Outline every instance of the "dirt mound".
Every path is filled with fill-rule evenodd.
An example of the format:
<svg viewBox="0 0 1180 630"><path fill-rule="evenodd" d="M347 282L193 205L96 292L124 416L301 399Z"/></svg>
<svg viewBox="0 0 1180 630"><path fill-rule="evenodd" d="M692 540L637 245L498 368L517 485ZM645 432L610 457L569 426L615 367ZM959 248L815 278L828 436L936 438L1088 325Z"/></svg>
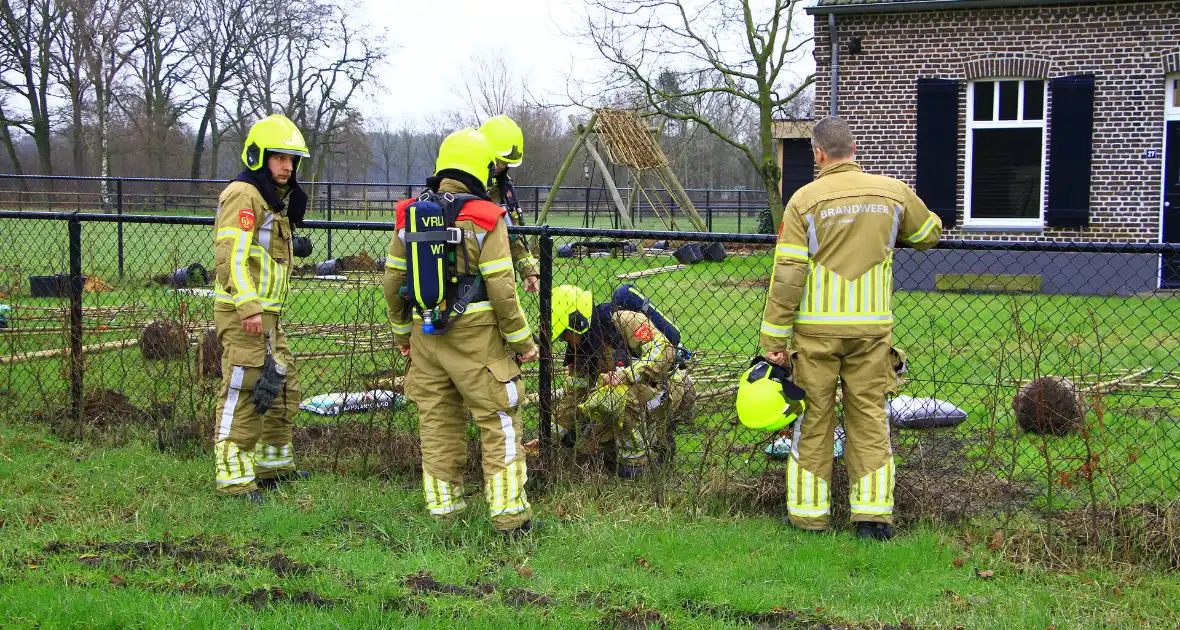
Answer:
<svg viewBox="0 0 1180 630"><path fill-rule="evenodd" d="M248 593L242 597L242 602L251 605L258 613L267 608L270 604L286 601L297 604L310 605L321 608L338 606L341 601L322 597L313 591L302 591L292 595L287 593L279 587L271 587L269 588L258 588Z"/></svg>
<svg viewBox="0 0 1180 630"><path fill-rule="evenodd" d="M338 259L338 269L341 271L353 272L362 271L373 271L377 269L376 261L370 256L366 250L362 250L360 253Z"/></svg>
<svg viewBox="0 0 1180 630"><path fill-rule="evenodd" d="M96 293L109 292L114 290L114 287L110 285L100 278L96 276L88 276L83 285L84 292L89 293Z"/></svg>
<svg viewBox="0 0 1180 630"><path fill-rule="evenodd" d="M152 422L151 414L132 405L124 394L115 390L95 389L85 395L82 414L82 421L87 428L104 429L129 425L146 425ZM70 404L66 401L48 416L54 424L62 427L73 426Z"/></svg>
<svg viewBox="0 0 1180 630"><path fill-rule="evenodd" d="M924 432L915 437L911 434L893 436L892 442L897 464L897 471L894 494L896 519L901 523L925 519L953 523L975 516L1000 512L1014 505L1021 506L1030 500L1032 493L1022 485L1000 478L986 470L977 470L964 465L970 456L968 443L951 433ZM738 502L763 510L782 510L785 505L786 484L784 467L769 467L752 480L735 482ZM845 523L849 516L848 494L850 485L846 466L838 461L833 465L830 483L832 523Z"/></svg>
<svg viewBox="0 0 1180 630"><path fill-rule="evenodd" d="M639 630L653 628L667 629L667 619L658 611L637 605L630 608L611 611L604 615L599 624L606 628L622 630Z"/></svg>
<svg viewBox="0 0 1180 630"><path fill-rule="evenodd" d="M1076 433L1083 425L1085 411L1076 387L1070 380L1057 376L1046 376L1034 380L1025 385L1014 397L1013 406L1018 424L1024 431L1042 434L1061 435Z"/></svg>
<svg viewBox="0 0 1180 630"><path fill-rule="evenodd" d="M550 596L523 588L511 588L506 590L502 594L502 598L505 603L514 607L533 606L548 606L555 605L557 602Z"/></svg>
<svg viewBox="0 0 1180 630"><path fill-rule="evenodd" d="M319 424L295 427L293 433L293 441L296 452L320 454L342 464L342 469L348 466L347 460L360 457L368 460L368 471L381 475L405 475L415 480L421 473L421 451L418 437L406 431L397 429L387 429L361 422L342 421L329 424Z"/></svg>
<svg viewBox="0 0 1180 630"><path fill-rule="evenodd" d="M222 361L224 348L218 336L215 328L209 328L202 333L197 350L197 374L202 377L222 377Z"/></svg>
<svg viewBox="0 0 1180 630"><path fill-rule="evenodd" d="M183 326L177 321L160 319L147 324L141 333L140 346L143 357L147 360L173 359L183 356L188 347L188 336Z"/></svg>
<svg viewBox="0 0 1180 630"><path fill-rule="evenodd" d="M435 593L476 597L480 596L479 590L452 584L440 583L433 577L431 571L419 571L418 573L409 575L404 579L403 584L415 592Z"/></svg>

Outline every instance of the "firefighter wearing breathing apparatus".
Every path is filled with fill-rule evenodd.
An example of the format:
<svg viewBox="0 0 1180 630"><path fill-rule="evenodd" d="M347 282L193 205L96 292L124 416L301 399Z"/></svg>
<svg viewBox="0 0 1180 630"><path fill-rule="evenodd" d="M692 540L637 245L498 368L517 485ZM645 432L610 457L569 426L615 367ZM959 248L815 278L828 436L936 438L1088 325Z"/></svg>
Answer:
<svg viewBox="0 0 1180 630"><path fill-rule="evenodd" d="M524 217L508 170L519 166L523 163L524 140L522 131L515 121L505 115L498 115L487 120L479 127L479 132L485 135L494 147L497 157L492 186L489 190L489 197L506 209L505 219L508 225L524 225ZM539 288L539 263L528 250L526 239L519 235L509 235L513 261L523 281L523 286L526 291L536 293Z"/></svg>
<svg viewBox="0 0 1180 630"><path fill-rule="evenodd" d="M806 413L795 422L787 475L787 506L792 526L817 532L828 529L837 379L842 383L846 440L843 457L849 470L851 518L861 538L891 539L895 468L885 408L887 396L896 392L898 361L892 345L892 261L898 241L925 250L937 243L943 225L908 185L895 179L865 173L855 161L855 142L847 122L831 116L814 124L812 145L820 171L817 180L799 189L788 202L780 230L759 341L768 361L791 371L794 382L806 392Z"/></svg>
<svg viewBox="0 0 1180 630"><path fill-rule="evenodd" d="M216 490L222 494L242 496L255 503L263 500L258 488L272 489L280 481L307 478L307 473L296 471L292 449L292 419L298 408L300 395L293 357L279 319L287 298L293 251L292 225L302 224L308 201L296 178L300 160L310 155L298 127L282 115L272 115L252 125L241 156L246 169L221 192L215 227L215 326L223 348L223 378L215 420Z"/></svg>
<svg viewBox="0 0 1180 630"><path fill-rule="evenodd" d="M615 465L620 478L634 478L642 475L649 459L664 461L674 453L674 430L677 420L691 414L696 395L685 365L688 353L682 349L679 330L633 285L620 286L609 301L594 306L592 292L570 285L554 287L552 301L552 337L567 342L565 362L569 369L565 391L555 413L560 436L564 445L593 452L601 450L608 464Z"/></svg>
<svg viewBox="0 0 1180 630"><path fill-rule="evenodd" d="M424 489L428 511L435 517L449 517L466 508L462 484L466 458L467 409L480 429L485 492L493 525L501 534L520 535L532 530L532 512L525 493L527 476L520 410L524 394L519 363L536 361L537 352L516 291L504 209L489 200L486 190L498 154L485 136L470 127L449 135L440 145L434 177L427 180L428 191L419 198L400 201L396 213L397 226L387 255L383 286L396 343L410 362L405 392L419 407Z"/></svg>

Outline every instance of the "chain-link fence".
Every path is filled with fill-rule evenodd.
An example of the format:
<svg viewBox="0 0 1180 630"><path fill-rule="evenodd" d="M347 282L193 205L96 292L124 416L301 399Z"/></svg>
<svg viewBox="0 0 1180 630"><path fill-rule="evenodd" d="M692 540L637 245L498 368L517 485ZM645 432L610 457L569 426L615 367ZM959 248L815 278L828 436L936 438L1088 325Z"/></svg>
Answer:
<svg viewBox="0 0 1180 630"><path fill-rule="evenodd" d="M1180 299L1157 288L1177 251L1168 245L946 242L930 252L897 251L894 344L909 356L901 394L946 402L940 421L912 415L913 402L901 397L891 402L892 439L898 464L896 499L899 518L969 523L1028 538L1020 549L1032 555L1049 538L1091 544L1116 553L1180 561ZM212 217L4 212L0 253L0 379L8 421L49 420L61 432L115 443L149 434L158 448L196 455L209 445L220 372L220 349L212 333ZM552 287L570 283L591 290L599 303L625 282L640 288L681 329L695 396L694 408L674 428L676 452L647 486L653 500L690 503L697 508L783 510L788 431L773 434L750 431L735 420L736 379L758 352L758 331L774 256L771 236L523 227L542 263L541 292L521 294L524 308L541 339L542 360L525 368L525 440L538 440L532 463L537 483L614 479L563 448L551 426L567 385L563 343L546 339ZM298 366L306 407L297 419L296 447L305 466L351 474L417 475L416 410L400 395L406 364L394 347L379 281L392 227L388 222L312 222L298 231L316 244L312 257L296 261L284 322ZM832 506L846 506L847 480L838 452ZM474 440L470 469L477 476L478 440Z"/></svg>
<svg viewBox="0 0 1180 630"><path fill-rule="evenodd" d="M195 179L44 176L0 174L0 211L98 212L114 214L154 214L170 216L213 216L219 195L227 181L220 179ZM425 188L419 184L344 182L314 182L303 184L310 197L308 218L321 220L390 221L397 201L419 195ZM526 221L535 225L543 208L552 194L546 223L554 226L619 229L619 215L610 189L592 185L558 187L519 185L515 187ZM763 190L727 189L688 189L687 196L711 232L757 233L760 217L767 209L767 193ZM631 202L632 188L618 188L636 229L692 229L692 224L671 193L661 189L646 189Z"/></svg>

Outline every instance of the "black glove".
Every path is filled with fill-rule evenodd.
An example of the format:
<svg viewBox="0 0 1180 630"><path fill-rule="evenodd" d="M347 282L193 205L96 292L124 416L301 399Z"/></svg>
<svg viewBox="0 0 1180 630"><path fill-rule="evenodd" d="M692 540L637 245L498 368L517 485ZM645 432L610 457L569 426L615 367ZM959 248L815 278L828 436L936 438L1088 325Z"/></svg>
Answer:
<svg viewBox="0 0 1180 630"><path fill-rule="evenodd" d="M277 363L272 355L268 355L265 360L261 374L253 390L251 400L254 404L256 413L262 414L269 410L275 399L283 389L283 382L287 373L286 369Z"/></svg>
<svg viewBox="0 0 1180 630"><path fill-rule="evenodd" d="M313 251L313 244L310 237L297 235L293 237L292 242L293 256L301 258L305 258L311 255Z"/></svg>

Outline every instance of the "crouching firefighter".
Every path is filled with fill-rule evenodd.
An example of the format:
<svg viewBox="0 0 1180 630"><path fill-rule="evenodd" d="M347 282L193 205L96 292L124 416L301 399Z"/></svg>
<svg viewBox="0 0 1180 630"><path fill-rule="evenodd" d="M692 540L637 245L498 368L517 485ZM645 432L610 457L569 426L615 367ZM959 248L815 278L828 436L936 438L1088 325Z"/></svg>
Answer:
<svg viewBox="0 0 1180 630"><path fill-rule="evenodd" d="M292 262L292 224L302 224L308 198L295 179L300 160L310 155L298 127L282 115L272 115L254 124L248 135L241 158L247 168L220 194L215 230L215 326L223 348L223 379L216 415L217 428L215 437L216 485L218 493L243 496L253 502L263 501L259 488L273 489L279 481L308 478L309 474L295 470L292 446L292 418L298 410L300 394L293 357L279 319L288 295L288 283Z"/></svg>
<svg viewBox="0 0 1180 630"><path fill-rule="evenodd" d="M396 210L397 232L391 240L383 283L389 316L400 352L411 359L405 392L419 407L425 498L430 513L437 517L452 516L466 507L462 485L467 453L466 434L468 409L480 429L485 492L493 525L499 532L517 536L532 530L532 512L525 493L527 474L519 404L525 396L518 362L536 361L537 350L518 300L503 208L488 200L486 189L497 156L490 142L476 130L469 128L448 135L439 148L435 177L428 179L428 191L419 199L400 202Z"/></svg>
<svg viewBox="0 0 1180 630"><path fill-rule="evenodd" d="M563 445L587 452L599 452L623 479L641 476L649 460L670 461L675 449L675 424L691 414L696 395L685 365L687 354L680 346L680 332L633 285L622 285L609 301L594 306L592 292L565 284L553 290L552 323L553 339L567 342L565 362L569 369L565 391L555 414Z"/></svg>

